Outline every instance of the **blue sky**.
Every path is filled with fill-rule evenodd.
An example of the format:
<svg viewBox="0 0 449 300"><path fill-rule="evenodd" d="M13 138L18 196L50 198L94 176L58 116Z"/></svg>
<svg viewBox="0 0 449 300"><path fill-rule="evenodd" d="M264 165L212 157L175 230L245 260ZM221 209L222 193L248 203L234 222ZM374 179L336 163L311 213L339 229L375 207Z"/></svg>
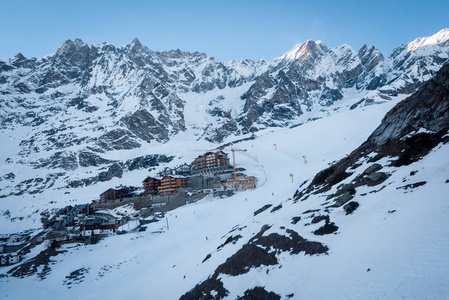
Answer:
<svg viewBox="0 0 449 300"><path fill-rule="evenodd" d="M295 1L287 0L265 1L242 0L238 1L184 1L178 0L152 1L80 0L76 1L60 0L0 0L0 58L6 59L20 52L29 57L41 57L53 53L65 40L79 37L90 45L94 42L109 42L116 46L127 44L135 37L152 50L169 50L178 48L185 51L201 51L213 56L219 61L237 60L248 58L255 60L273 58L281 55L297 44L309 39L320 40L329 47L335 47L345 43L357 50L364 44L376 46L382 53L387 54L395 47L419 37L431 35L449 26L449 1L383 1L324 1Z"/></svg>

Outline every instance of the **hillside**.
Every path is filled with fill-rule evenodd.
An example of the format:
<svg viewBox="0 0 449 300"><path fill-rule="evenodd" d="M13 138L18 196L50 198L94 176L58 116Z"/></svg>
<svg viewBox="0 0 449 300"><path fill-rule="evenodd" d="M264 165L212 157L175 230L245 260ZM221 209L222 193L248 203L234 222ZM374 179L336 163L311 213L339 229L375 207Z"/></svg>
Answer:
<svg viewBox="0 0 449 300"><path fill-rule="evenodd" d="M320 42L308 41L273 61L249 62L230 62L225 66L245 64L248 71L239 77L227 69L233 81L207 80L196 73L190 82L173 77L187 57L203 68L205 59L216 67L207 56L176 51L152 52L135 40L129 45L117 48L107 44L88 46L79 41L67 42L52 56L31 62L34 73L24 80L29 88L33 81L36 89L21 95L12 88L10 75L23 76L23 66L14 66L14 60L0 64L4 99L1 137L5 146L1 153L6 161L2 164L0 222L3 234L41 228L40 217L64 206L89 202L109 187L140 184L145 177L165 167L190 162L203 151L236 141L235 146L248 152L236 153L237 165L258 178L257 188L224 198L210 196L168 212L159 222L147 224L147 231L110 236L93 245L71 243L60 246L41 244L25 255L21 266L0 267L0 288L5 299L95 299L99 297L110 299L334 299L445 298L449 293L449 260L445 257L449 250L445 221L449 191L449 77L447 29L432 37L421 38L399 47L385 58L373 48L363 47L357 54L347 46L330 49ZM125 89L123 78L100 91L105 95L103 106L90 111L90 106L68 107L63 104L91 84L94 77L109 81L125 74L135 74L132 83L140 82L139 72L154 72L169 83L156 119L170 122L157 124L132 94L140 89ZM217 139L210 133L220 126L225 108L242 108L229 114L235 126ZM91 58L93 49L122 57L116 61L124 62L133 55L133 64L119 67L101 55ZM37 79L38 67L50 63L53 76L42 86ZM116 73L101 76L89 68L96 59ZM66 61L57 66L58 56L68 56L73 64L86 63L87 69L69 68ZM119 212L131 216L137 213L131 206L120 207ZM221 108L208 115L209 98ZM298 86L310 88L306 97L295 94ZM33 268L33 257L38 257L41 264ZM66 73L54 75L63 64ZM150 64L156 56L161 65ZM327 73L324 79L317 74L322 71ZM163 129L152 132L155 124ZM95 126L90 127L89 120L96 120ZM15 57L24 64L28 59ZM279 111L297 113L280 115ZM40 96L37 89L46 88ZM139 91L156 90L146 87ZM65 89L65 96L57 95Z"/></svg>

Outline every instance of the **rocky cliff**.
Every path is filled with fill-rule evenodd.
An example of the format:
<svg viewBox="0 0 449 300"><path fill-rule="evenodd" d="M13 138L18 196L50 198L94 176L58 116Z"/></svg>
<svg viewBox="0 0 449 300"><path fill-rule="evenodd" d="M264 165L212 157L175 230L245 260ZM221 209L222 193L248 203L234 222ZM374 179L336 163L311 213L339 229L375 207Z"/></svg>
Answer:
<svg viewBox="0 0 449 300"><path fill-rule="evenodd" d="M355 192L354 188L365 185L372 186L378 185L385 181L391 174L379 171L385 166L398 167L409 165L419 160L440 144L449 143L449 64L445 64L438 72L435 77L423 84L418 91L398 104L390 111L386 115L379 126L362 145L345 158L317 174L310 185L301 191L297 191L296 200L304 200L312 193L323 193L330 190L340 182L350 177L355 177L350 184L340 185L337 192L328 199L335 198L335 205L340 206L352 199ZM361 173L353 172L365 162L372 165Z"/></svg>

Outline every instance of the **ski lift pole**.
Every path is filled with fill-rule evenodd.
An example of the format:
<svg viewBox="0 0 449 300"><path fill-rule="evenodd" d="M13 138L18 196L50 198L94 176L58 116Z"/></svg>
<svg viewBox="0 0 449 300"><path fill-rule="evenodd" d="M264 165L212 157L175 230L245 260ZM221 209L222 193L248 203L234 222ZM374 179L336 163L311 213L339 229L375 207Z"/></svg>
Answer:
<svg viewBox="0 0 449 300"><path fill-rule="evenodd" d="M235 192L237 192L238 191L236 175L236 171L235 158L235 151L231 146L231 149L233 157L233 164L234 180L234 184Z"/></svg>

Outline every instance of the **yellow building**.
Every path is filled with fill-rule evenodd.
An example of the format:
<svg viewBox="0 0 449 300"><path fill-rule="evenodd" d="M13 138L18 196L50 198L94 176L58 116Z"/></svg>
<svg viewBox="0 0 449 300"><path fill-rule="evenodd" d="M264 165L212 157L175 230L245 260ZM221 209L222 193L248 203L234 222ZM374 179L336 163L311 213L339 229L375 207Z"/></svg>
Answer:
<svg viewBox="0 0 449 300"><path fill-rule="evenodd" d="M160 184L158 188L159 193L171 193L183 187L187 187L187 177L171 175L166 175L161 179Z"/></svg>
<svg viewBox="0 0 449 300"><path fill-rule="evenodd" d="M149 177L148 177L143 181L144 193L142 194L157 194L158 192L158 188L161 184L161 180L157 178Z"/></svg>

